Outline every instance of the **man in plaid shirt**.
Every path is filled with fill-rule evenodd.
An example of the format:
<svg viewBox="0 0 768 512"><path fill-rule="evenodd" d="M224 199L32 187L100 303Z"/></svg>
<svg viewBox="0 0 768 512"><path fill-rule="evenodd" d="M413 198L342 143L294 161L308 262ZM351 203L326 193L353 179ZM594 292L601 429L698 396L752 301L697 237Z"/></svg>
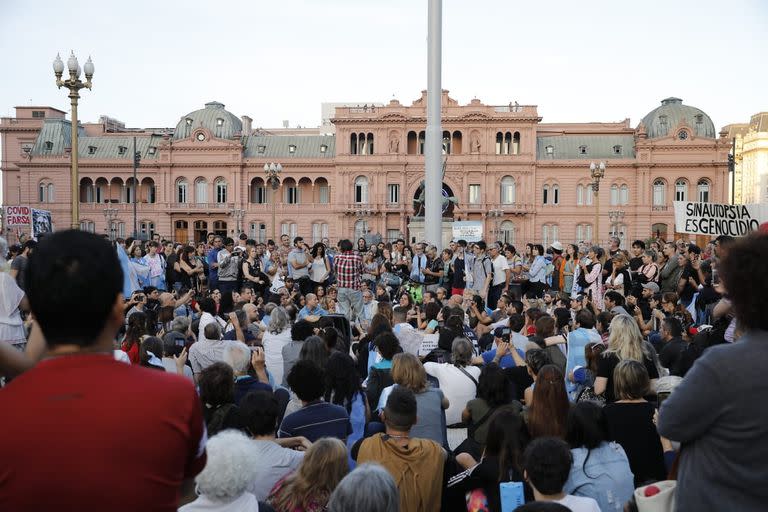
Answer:
<svg viewBox="0 0 768 512"><path fill-rule="evenodd" d="M363 265L361 256L357 253L353 252L353 245L350 240L344 239L339 242L339 246L341 253L334 258L334 266L337 278L338 294L337 302L338 310L347 316L350 322L354 322L362 309L362 294L360 290L360 281Z"/></svg>

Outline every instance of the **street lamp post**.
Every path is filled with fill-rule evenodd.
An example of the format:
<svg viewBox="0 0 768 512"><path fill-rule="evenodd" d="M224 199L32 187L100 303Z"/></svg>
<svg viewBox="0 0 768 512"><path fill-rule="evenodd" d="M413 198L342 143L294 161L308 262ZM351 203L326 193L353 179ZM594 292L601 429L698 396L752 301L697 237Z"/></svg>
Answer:
<svg viewBox="0 0 768 512"><path fill-rule="evenodd" d="M590 165L590 175L592 179L592 185L595 202L595 217L593 241L594 244L599 244L599 218L600 214L599 191L600 180L605 176L605 169L606 167L604 162L600 162L599 164L592 162Z"/></svg>
<svg viewBox="0 0 768 512"><path fill-rule="evenodd" d="M273 190L272 199L272 240L276 240L276 202L277 196L276 194L280 184L279 176L282 171L282 165L279 163L268 163L264 165L264 171L267 177L267 181Z"/></svg>
<svg viewBox="0 0 768 512"><path fill-rule="evenodd" d="M110 241L113 241L115 238L114 234L113 222L118 216L118 210L115 208L108 208L110 207L104 209L104 215L106 222L107 227L106 228Z"/></svg>
<svg viewBox="0 0 768 512"><path fill-rule="evenodd" d="M71 151L70 155L71 163L71 205L72 209L71 224L72 229L79 229L79 200L78 165L78 124L77 109L80 89L85 88L92 89L92 77L94 73L94 66L91 60L90 55L82 70L85 74L86 82L80 81L81 68L73 51L66 64L70 75L67 80L62 80L64 64L58 53L53 63L53 68L58 88L65 87L69 90L69 97L71 101Z"/></svg>

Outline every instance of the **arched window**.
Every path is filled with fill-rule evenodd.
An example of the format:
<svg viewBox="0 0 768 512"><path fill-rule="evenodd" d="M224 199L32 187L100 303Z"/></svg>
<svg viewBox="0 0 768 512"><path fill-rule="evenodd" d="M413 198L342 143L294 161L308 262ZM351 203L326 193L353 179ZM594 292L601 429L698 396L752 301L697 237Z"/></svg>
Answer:
<svg viewBox="0 0 768 512"><path fill-rule="evenodd" d="M580 183L577 187L577 205L581 206L586 205L588 206L593 204L593 198L592 185L590 184L584 185Z"/></svg>
<svg viewBox="0 0 768 512"><path fill-rule="evenodd" d="M515 181L513 177L509 176L504 176L501 181L501 204L514 204L515 200Z"/></svg>
<svg viewBox="0 0 768 512"><path fill-rule="evenodd" d="M82 178L80 182L80 203L95 203L95 189L93 181L89 178Z"/></svg>
<svg viewBox="0 0 768 512"><path fill-rule="evenodd" d="M299 189L296 182L294 178L286 178L282 183L284 191L284 201L288 204L299 204Z"/></svg>
<svg viewBox="0 0 768 512"><path fill-rule="evenodd" d="M442 136L442 154L445 155L451 154L451 135L449 131L443 131Z"/></svg>
<svg viewBox="0 0 768 512"><path fill-rule="evenodd" d="M183 204L188 203L189 198L188 191L188 183L186 178L179 178L176 182L176 202Z"/></svg>
<svg viewBox="0 0 768 512"><path fill-rule="evenodd" d="M513 136L512 141L512 154L514 155L518 155L520 151L520 133L516 131Z"/></svg>
<svg viewBox="0 0 768 512"><path fill-rule="evenodd" d="M653 184L653 206L666 206L666 185L664 181L660 179L656 179Z"/></svg>
<svg viewBox="0 0 768 512"><path fill-rule="evenodd" d="M249 228L249 237L254 240L260 243L266 242L266 224L262 222L251 222Z"/></svg>
<svg viewBox="0 0 768 512"><path fill-rule="evenodd" d="M628 185L624 184L620 186L619 195L619 204L622 205L628 205L629 201L629 189Z"/></svg>
<svg viewBox="0 0 768 512"><path fill-rule="evenodd" d="M550 190L550 186L548 185L544 185L543 188L543 205L547 205L550 200L550 195L549 197Z"/></svg>
<svg viewBox="0 0 768 512"><path fill-rule="evenodd" d="M319 194L318 202L321 204L326 204L330 203L330 188L328 182L323 178L316 180L316 184L318 188L318 196Z"/></svg>
<svg viewBox="0 0 768 512"><path fill-rule="evenodd" d="M144 221L140 221L139 226L140 231L139 235L142 240L146 240L151 239L155 232L155 226L153 222L146 220L142 220Z"/></svg>
<svg viewBox="0 0 768 512"><path fill-rule="evenodd" d="M704 179L699 179L697 186L697 193L699 202L709 202L710 198L710 184L708 180Z"/></svg>
<svg viewBox="0 0 768 512"><path fill-rule="evenodd" d="M38 196L38 201L42 203L47 203L54 202L55 199L54 194L54 185L48 180L43 180L39 183Z"/></svg>
<svg viewBox="0 0 768 512"><path fill-rule="evenodd" d="M688 183L685 179L678 179L675 184L675 201L687 201Z"/></svg>
<svg viewBox="0 0 768 512"><path fill-rule="evenodd" d="M502 149L502 154L507 155L509 155L512 142L512 134L509 132L505 132L504 137L504 141Z"/></svg>
<svg viewBox="0 0 768 512"><path fill-rule="evenodd" d="M293 222L282 222L281 225L281 235L288 235L292 241L298 235L297 224Z"/></svg>
<svg viewBox="0 0 768 512"><path fill-rule="evenodd" d="M462 154L462 135L461 131L453 131L451 150L452 154Z"/></svg>
<svg viewBox="0 0 768 512"><path fill-rule="evenodd" d="M654 223L651 228L652 232L650 236L659 238L663 240L667 240L667 224L663 223Z"/></svg>
<svg viewBox="0 0 768 512"><path fill-rule="evenodd" d="M357 154L358 150L358 137L356 133L352 133L350 137L350 154L354 155Z"/></svg>
<svg viewBox="0 0 768 512"><path fill-rule="evenodd" d="M414 131L409 131L407 137L407 154L418 154L418 146L417 133Z"/></svg>
<svg viewBox="0 0 768 512"><path fill-rule="evenodd" d="M594 198L594 194L593 185L590 183L586 185L585 192L585 204L590 207L593 203Z"/></svg>
<svg viewBox="0 0 768 512"><path fill-rule="evenodd" d="M618 185L614 184L610 186L610 205L614 206L619 204L619 189Z"/></svg>
<svg viewBox="0 0 768 512"><path fill-rule="evenodd" d="M556 184L552 186L552 204L557 205L559 204L559 185Z"/></svg>
<svg viewBox="0 0 768 512"><path fill-rule="evenodd" d="M418 152L419 156L424 154L425 144L425 133L426 132L422 131L418 133Z"/></svg>
<svg viewBox="0 0 768 512"><path fill-rule="evenodd" d="M267 190L265 182L262 178L255 178L251 181L249 198L251 203L260 204L265 204L267 201Z"/></svg>
<svg viewBox="0 0 768 512"><path fill-rule="evenodd" d="M497 132L496 137L496 139L495 154L499 155L502 154L503 138L503 133L501 132Z"/></svg>
<svg viewBox="0 0 768 512"><path fill-rule="evenodd" d="M368 133L366 136L365 152L363 154L369 155L373 155L374 153L374 137L373 133Z"/></svg>
<svg viewBox="0 0 768 512"><path fill-rule="evenodd" d="M215 183L215 191L216 203L221 204L227 202L227 182L222 178L218 178Z"/></svg>
<svg viewBox="0 0 768 512"><path fill-rule="evenodd" d="M152 204L156 203L156 189L154 181L152 178L147 177L141 180L141 185L140 200L147 203Z"/></svg>
<svg viewBox="0 0 768 512"><path fill-rule="evenodd" d="M500 225L500 237L503 243L506 243L514 245L515 243L515 233L516 229L514 223L510 221L503 221Z"/></svg>
<svg viewBox="0 0 768 512"><path fill-rule="evenodd" d="M576 200L577 206L580 206L584 204L584 195L585 191L583 185L579 184L576 189Z"/></svg>
<svg viewBox="0 0 768 512"><path fill-rule="evenodd" d="M559 237L559 227L554 224L544 224L542 227L542 245L547 248L553 241L558 241Z"/></svg>
<svg viewBox="0 0 768 512"><path fill-rule="evenodd" d="M80 223L80 230L92 233L95 233L95 224L93 221L87 220L81 220Z"/></svg>
<svg viewBox="0 0 768 512"><path fill-rule="evenodd" d="M368 190L369 186L367 177L363 176L359 176L355 179L354 188L354 203L368 203Z"/></svg>
<svg viewBox="0 0 768 512"><path fill-rule="evenodd" d="M208 200L208 186L207 181L203 178L198 178L195 183L195 202L198 204L207 204Z"/></svg>

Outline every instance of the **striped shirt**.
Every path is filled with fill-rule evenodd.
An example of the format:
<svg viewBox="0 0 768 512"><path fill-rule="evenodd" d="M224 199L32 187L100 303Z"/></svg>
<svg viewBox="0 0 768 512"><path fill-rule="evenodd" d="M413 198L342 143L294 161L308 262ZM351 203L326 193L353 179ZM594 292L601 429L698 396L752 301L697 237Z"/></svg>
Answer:
<svg viewBox="0 0 768 512"><path fill-rule="evenodd" d="M302 436L306 437L310 442L314 442L323 437L333 437L344 441L352 432L349 416L346 409L341 406L320 401L316 401L305 406L301 409L285 417L278 431L278 438L284 438Z"/></svg>
<svg viewBox="0 0 768 512"><path fill-rule="evenodd" d="M362 257L357 253L349 251L338 255L335 258L334 265L337 277L337 284L339 288L359 289L363 264Z"/></svg>

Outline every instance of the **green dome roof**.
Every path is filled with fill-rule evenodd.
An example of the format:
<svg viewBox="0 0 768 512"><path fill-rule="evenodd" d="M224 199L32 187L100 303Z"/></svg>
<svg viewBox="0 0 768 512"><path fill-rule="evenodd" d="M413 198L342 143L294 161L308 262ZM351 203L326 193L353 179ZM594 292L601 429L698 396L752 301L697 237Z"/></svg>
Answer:
<svg viewBox="0 0 768 512"><path fill-rule="evenodd" d="M210 131L214 137L225 139L231 139L234 134L242 131L242 123L239 118L225 109L225 104L214 101L205 104L205 108L190 113L182 117L176 127L174 134L174 139L182 139L190 137L195 129L202 127Z"/></svg>
<svg viewBox="0 0 768 512"><path fill-rule="evenodd" d="M642 119L642 123L645 127L648 139L651 139L671 135L682 120L691 127L695 136L709 138L716 138L716 132L713 122L705 112L695 107L683 105L682 100L674 97L663 99L661 105L649 113Z"/></svg>

